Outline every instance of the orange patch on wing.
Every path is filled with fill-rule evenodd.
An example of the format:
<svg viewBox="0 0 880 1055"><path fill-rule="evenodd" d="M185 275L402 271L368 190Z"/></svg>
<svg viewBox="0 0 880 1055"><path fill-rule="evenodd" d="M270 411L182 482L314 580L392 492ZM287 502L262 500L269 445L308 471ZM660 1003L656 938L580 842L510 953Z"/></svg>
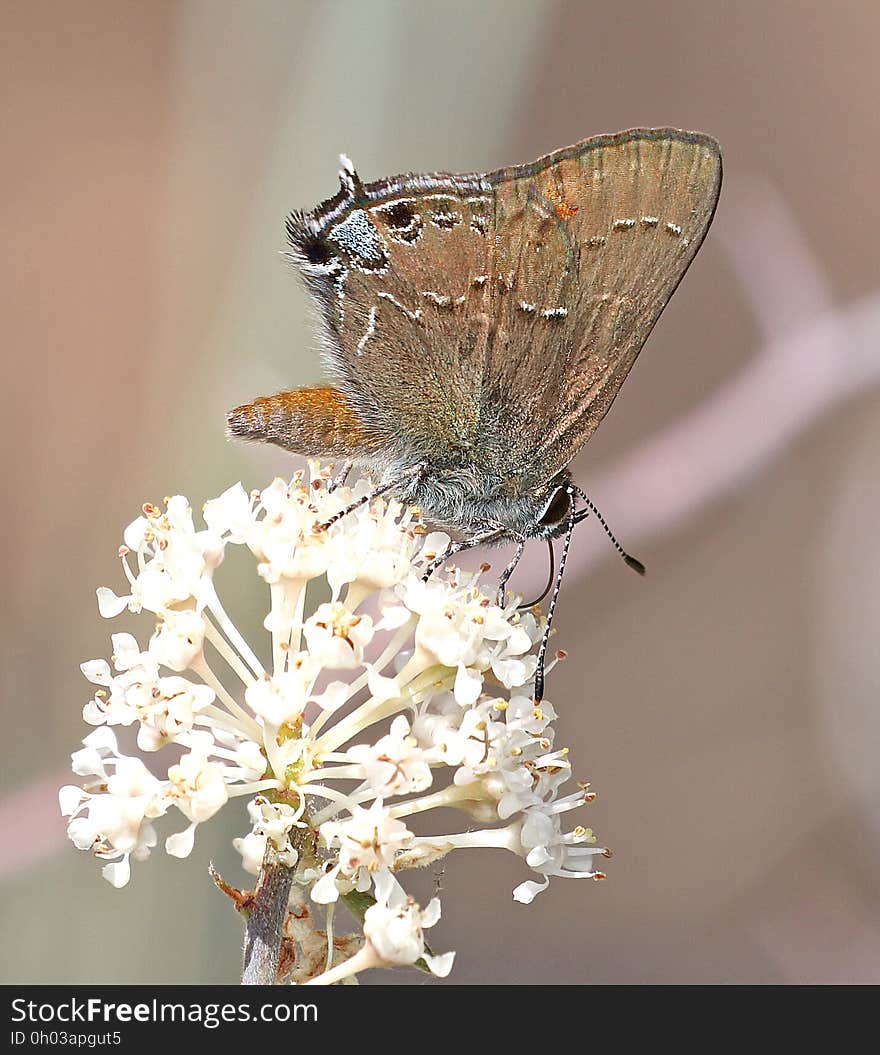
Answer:
<svg viewBox="0 0 880 1055"><path fill-rule="evenodd" d="M551 183L548 187L546 193L546 197L554 207L555 211L560 219L568 220L578 213L578 207L569 205L565 200L560 190L555 184Z"/></svg>

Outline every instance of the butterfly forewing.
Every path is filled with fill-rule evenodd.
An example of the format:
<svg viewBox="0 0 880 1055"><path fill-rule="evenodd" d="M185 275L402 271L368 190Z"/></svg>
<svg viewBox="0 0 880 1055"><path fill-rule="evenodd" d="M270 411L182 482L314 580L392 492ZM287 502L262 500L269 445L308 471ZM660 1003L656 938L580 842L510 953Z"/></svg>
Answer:
<svg viewBox="0 0 880 1055"><path fill-rule="evenodd" d="M498 279L493 290L493 313L498 325L487 366L485 399L520 408L517 413L530 423L530 429L514 433L512 442L521 444L520 454L546 479L570 460L597 427L620 388L647 337L697 251L711 221L720 189L721 167L717 144L707 137L673 130L639 130L585 141L532 164L487 175L496 193L496 238Z"/></svg>

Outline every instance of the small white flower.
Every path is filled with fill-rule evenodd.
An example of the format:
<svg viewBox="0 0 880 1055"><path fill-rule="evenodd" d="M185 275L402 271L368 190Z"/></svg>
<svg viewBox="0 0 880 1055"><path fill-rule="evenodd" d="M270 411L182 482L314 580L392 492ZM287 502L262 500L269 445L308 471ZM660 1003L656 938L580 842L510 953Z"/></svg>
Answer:
<svg viewBox="0 0 880 1055"><path fill-rule="evenodd" d="M369 616L353 614L347 607L339 602L330 602L320 605L312 616L305 622L304 631L309 650L315 663L330 670L355 669L363 663L364 649L373 638L372 620Z"/></svg>
<svg viewBox="0 0 880 1055"><path fill-rule="evenodd" d="M262 865L266 849L267 837L256 832L250 832L246 836L233 839L233 847L242 857L242 866L247 873L254 875L259 875Z"/></svg>
<svg viewBox="0 0 880 1055"><path fill-rule="evenodd" d="M328 578L335 597L345 585L350 585L351 594L358 597L371 592L387 588L406 580L410 574L412 558L418 546L419 536L412 528L412 513L403 509L397 501L386 502L381 499L356 511L358 536L363 550L370 551L371 559L367 562L349 545L350 528L334 529L331 535L332 559L328 568ZM352 498L364 492L362 483L352 491Z"/></svg>
<svg viewBox="0 0 880 1055"><path fill-rule="evenodd" d="M348 819L341 821L328 821L321 825L319 830L324 844L330 849L337 848L337 865L334 873L360 881L358 889L368 889L370 878L379 873L387 873L394 862L397 852L411 841L413 834L401 821L394 819L380 798L376 798L368 810L354 805Z"/></svg>
<svg viewBox="0 0 880 1055"><path fill-rule="evenodd" d="M115 886L125 885L129 875L129 856L144 860L156 842L155 831L150 821L164 814L167 808L164 785L147 770L141 760L119 754L113 733L108 729L100 729L85 739L85 750L74 753L74 770L81 775L91 774L100 778L105 790L94 793L69 786L61 789L59 801L63 815L70 817L67 834L77 848L91 850L97 857L111 861L104 869L104 875Z"/></svg>
<svg viewBox="0 0 880 1055"><path fill-rule="evenodd" d="M253 828L247 836L233 840L233 846L241 854L243 868L251 874L259 874L268 841L271 840L281 862L292 868L298 863L298 853L290 843L290 833L294 827L305 827L299 819L299 812L287 804L270 802L261 795L247 805Z"/></svg>
<svg viewBox="0 0 880 1055"><path fill-rule="evenodd" d="M240 544L246 542L254 528L255 522L253 500L245 491L241 484L237 483L225 491L222 495L205 503L203 509L203 516L206 524L218 540L226 537L228 541Z"/></svg>
<svg viewBox="0 0 880 1055"><path fill-rule="evenodd" d="M304 651L291 659L291 668L273 676L265 675L251 684L245 691L245 699L254 714L262 718L271 726L277 727L297 721L304 712L310 686L320 668Z"/></svg>
<svg viewBox="0 0 880 1055"><path fill-rule="evenodd" d="M152 689L149 701L135 707L140 724L137 739L139 748L144 751L157 751L167 743L180 742L194 727L198 716L215 701L215 691L205 685L195 684L182 677L171 676L159 678Z"/></svg>
<svg viewBox="0 0 880 1055"><path fill-rule="evenodd" d="M208 760L207 755L193 751L183 755L179 763L170 767L168 771L169 786L168 793L171 800L192 823L198 824L210 819L228 800L228 792L222 766Z"/></svg>
<svg viewBox="0 0 880 1055"><path fill-rule="evenodd" d="M393 907L379 903L372 905L367 911L364 918L364 933L379 959L390 965L410 965L423 958L432 973L439 977L445 977L450 973L455 956L453 952L437 955L426 953L423 931L436 923L440 917L440 901L435 898L422 910L410 899Z"/></svg>
<svg viewBox="0 0 880 1055"><path fill-rule="evenodd" d="M403 597L405 605L419 616L414 635L417 655L422 655L426 664L434 663L453 668L470 668L475 674L487 670L493 659L503 657L506 644L514 635L517 628L513 620L518 618L514 609L504 610L495 604L469 581L457 586L434 577L426 582L411 576ZM521 646L522 636L516 633L515 648ZM464 688L465 699L469 690Z"/></svg>
<svg viewBox="0 0 880 1055"><path fill-rule="evenodd" d="M144 505L144 514L128 525L124 533L125 547L120 551L131 593L120 597L104 586L97 591L99 610L104 617L112 618L127 607L134 613L144 609L155 613L192 602L201 607L206 600L205 591L213 572L223 559L224 541L212 531L195 531L188 503L181 495L169 498L164 515L156 506ZM137 563L137 571L133 570L127 561L128 554L133 554Z"/></svg>
<svg viewBox="0 0 880 1055"><path fill-rule="evenodd" d="M327 572L329 554L326 533L314 530L319 522L312 508L312 496L295 482L290 485L277 478L273 483L260 494L260 508L265 511L265 516L257 520L246 538L247 544L258 560L258 573L268 583L305 582Z"/></svg>
<svg viewBox="0 0 880 1055"><path fill-rule="evenodd" d="M409 722L404 716L398 716L392 724L389 734L381 738L373 745L357 745L348 749L348 758L363 766L367 783L377 796L384 798L392 796L424 791L431 785L432 777L428 757L411 734Z"/></svg>
<svg viewBox="0 0 880 1055"><path fill-rule="evenodd" d="M167 743L174 742L193 728L199 714L212 704L215 698L215 692L206 685L191 682L181 677L160 677L158 661L148 653L142 653L132 635L113 635L114 665L120 673L112 676L108 664L101 659L82 664L82 672L92 683L104 686L83 709L84 720L91 725L126 726L138 722L138 747L145 751L156 751Z"/></svg>
<svg viewBox="0 0 880 1055"><path fill-rule="evenodd" d="M202 658L206 628L204 618L200 613L193 610L171 610L165 612L149 644L150 653L156 661L174 671L182 671L193 667Z"/></svg>

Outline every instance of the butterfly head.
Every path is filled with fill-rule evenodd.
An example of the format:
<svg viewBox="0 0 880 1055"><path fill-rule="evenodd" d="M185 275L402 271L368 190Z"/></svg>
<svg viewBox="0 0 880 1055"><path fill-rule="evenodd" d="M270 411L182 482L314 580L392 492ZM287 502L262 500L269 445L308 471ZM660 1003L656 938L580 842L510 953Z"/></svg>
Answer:
<svg viewBox="0 0 880 1055"><path fill-rule="evenodd" d="M525 488L520 479L493 480L484 475L451 470L436 471L428 465L424 472L401 488L401 497L422 509L426 519L431 525L458 535L468 536L498 528L506 538L555 538L565 533L570 522L573 498L570 478L566 472L559 473L550 481L535 488ZM389 470L389 477L395 475L395 470Z"/></svg>
<svg viewBox="0 0 880 1055"><path fill-rule="evenodd" d="M574 497L570 482L567 477L557 476L548 486L543 496L543 505L535 522L534 537L551 538L557 537L565 532L570 522L573 511Z"/></svg>

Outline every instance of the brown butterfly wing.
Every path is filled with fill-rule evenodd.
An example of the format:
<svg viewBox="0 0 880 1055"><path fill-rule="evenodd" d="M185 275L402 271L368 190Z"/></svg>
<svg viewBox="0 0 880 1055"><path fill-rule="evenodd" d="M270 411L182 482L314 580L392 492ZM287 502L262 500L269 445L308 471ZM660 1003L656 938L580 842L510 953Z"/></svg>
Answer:
<svg viewBox="0 0 880 1055"><path fill-rule="evenodd" d="M341 193L309 214L292 216L288 224L294 258L320 304L325 338L325 359L333 376L373 434L384 433L389 451L442 461L452 452L465 450L478 429L491 291L488 281L475 282L491 268L493 189L479 176L407 175L367 185L360 184L352 170L343 168Z"/></svg>
<svg viewBox="0 0 880 1055"><path fill-rule="evenodd" d="M498 333L485 368L484 401L512 408L508 428L516 460L533 466L539 479L546 479L570 461L598 426L618 392L650 332L698 250L713 217L721 184L721 161L717 143L706 136L669 129L645 129L590 139L530 164L489 174L486 179L495 187L496 278L492 309Z"/></svg>

